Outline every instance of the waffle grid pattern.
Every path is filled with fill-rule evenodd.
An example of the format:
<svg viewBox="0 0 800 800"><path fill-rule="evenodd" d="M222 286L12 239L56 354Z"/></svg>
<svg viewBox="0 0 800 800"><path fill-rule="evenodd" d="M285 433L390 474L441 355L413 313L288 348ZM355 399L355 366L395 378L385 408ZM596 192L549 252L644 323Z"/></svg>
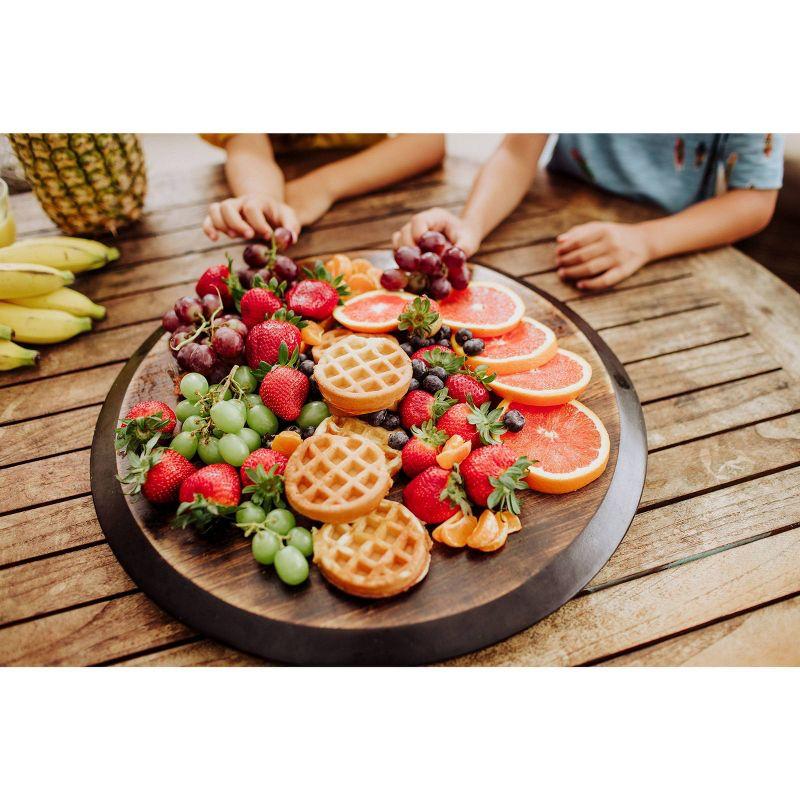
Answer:
<svg viewBox="0 0 800 800"><path fill-rule="evenodd" d="M330 416L325 419L316 430L316 434L327 433L338 435L356 434L368 439L380 447L386 458L386 464L390 474L394 476L399 471L402 461L401 452L389 446L388 441L390 434L388 430L370 425L357 418L342 416Z"/></svg>

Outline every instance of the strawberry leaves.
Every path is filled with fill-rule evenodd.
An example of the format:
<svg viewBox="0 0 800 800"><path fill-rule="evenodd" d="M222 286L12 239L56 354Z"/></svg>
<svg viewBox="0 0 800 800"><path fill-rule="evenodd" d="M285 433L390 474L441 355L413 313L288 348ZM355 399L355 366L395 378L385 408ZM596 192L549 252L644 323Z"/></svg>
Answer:
<svg viewBox="0 0 800 800"><path fill-rule="evenodd" d="M272 320L283 321L293 325L300 329L305 328L308 323L290 309L286 308L281 308L274 313L271 318Z"/></svg>
<svg viewBox="0 0 800 800"><path fill-rule="evenodd" d="M436 428L433 420L428 420L421 426L412 426L411 430L412 434L426 444L434 448L442 446L446 441L448 437L445 431Z"/></svg>
<svg viewBox="0 0 800 800"><path fill-rule="evenodd" d="M193 527L199 535L207 535L223 523L229 521L235 514L236 506L223 506L207 499L202 494L196 493L192 502L184 502L179 505L175 519L175 525L182 528Z"/></svg>
<svg viewBox="0 0 800 800"><path fill-rule="evenodd" d="M430 336L439 318L439 313L431 308L431 302L429 298L424 296L418 296L408 303L398 318L398 328L403 331L407 331L409 335L417 335L425 339Z"/></svg>
<svg viewBox="0 0 800 800"><path fill-rule="evenodd" d="M157 442L161 435L161 431L170 425L171 420L165 416L161 410L151 415L122 419L115 431L115 449L119 452L132 454L144 449L149 441Z"/></svg>
<svg viewBox="0 0 800 800"><path fill-rule="evenodd" d="M272 365L264 361L260 361L258 367L252 371L253 375L260 381L273 369L279 366L283 366L296 368L299 358L299 349L295 347L290 356L286 342L282 342L279 347L278 354L278 361Z"/></svg>
<svg viewBox="0 0 800 800"><path fill-rule="evenodd" d="M307 266L302 269L308 279L322 281L328 283L335 289L340 298L339 302L341 305L341 300L351 293L349 287L345 281L344 277L340 275L334 278L326 268L321 260L317 260L313 268Z"/></svg>
<svg viewBox="0 0 800 800"><path fill-rule="evenodd" d="M491 403L487 401L478 408L472 402L468 403L472 413L467 415L467 421L475 426L481 441L485 445L500 444L502 434L506 432L508 428L502 423L503 408L499 407L491 410Z"/></svg>
<svg viewBox="0 0 800 800"><path fill-rule="evenodd" d="M466 516L472 513L471 507L467 499L463 484L463 480L457 464L453 466L444 488L440 494L438 499L449 501L451 505L455 505L459 507Z"/></svg>
<svg viewBox="0 0 800 800"><path fill-rule="evenodd" d="M527 488L524 477L532 463L527 457L519 457L516 462L498 477L489 477L489 481L493 489L487 500L488 509L506 510L518 515L521 511L519 502L516 496L516 491Z"/></svg>
<svg viewBox="0 0 800 800"><path fill-rule="evenodd" d="M274 508L287 508L283 498L284 486L284 480L283 475L277 473L278 465L274 464L266 471L263 464L258 464L255 469L246 469L246 474L253 483L243 488L243 494L252 495L249 499L254 503L262 507L267 512ZM250 535L246 529L244 535Z"/></svg>
<svg viewBox="0 0 800 800"><path fill-rule="evenodd" d="M165 448L156 446L161 435L157 433L145 443L143 451L140 455L134 450L128 450L127 455L129 469L125 476L118 475L117 478L123 486L128 486L131 490L126 494L133 495L140 493L150 469L161 460Z"/></svg>
<svg viewBox="0 0 800 800"><path fill-rule="evenodd" d="M433 396L433 402L430 411L431 419L435 421L439 419L450 407L456 404L455 398L450 397L446 387L437 391Z"/></svg>

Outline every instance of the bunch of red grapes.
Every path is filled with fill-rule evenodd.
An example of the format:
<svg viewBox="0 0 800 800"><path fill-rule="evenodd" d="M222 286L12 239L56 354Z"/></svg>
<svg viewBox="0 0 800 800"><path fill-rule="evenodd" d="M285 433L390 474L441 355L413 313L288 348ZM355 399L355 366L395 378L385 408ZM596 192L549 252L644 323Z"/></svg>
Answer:
<svg viewBox="0 0 800 800"><path fill-rule="evenodd" d="M277 227L273 233L272 244L256 243L248 245L244 250L242 256L249 269L236 271L240 281L245 288L250 288L256 275L260 276L267 284L273 276L280 282L286 281L289 286L300 277L300 269L292 259L282 253L294 243L294 237L291 231L282 227Z"/></svg>
<svg viewBox="0 0 800 800"><path fill-rule="evenodd" d="M460 290L467 288L470 276L464 251L450 243L444 235L437 231L428 231L418 240L418 246L402 246L393 253L398 269L387 270L381 277L381 286L390 291L406 290L418 294L426 294L436 300L445 299L453 289Z"/></svg>

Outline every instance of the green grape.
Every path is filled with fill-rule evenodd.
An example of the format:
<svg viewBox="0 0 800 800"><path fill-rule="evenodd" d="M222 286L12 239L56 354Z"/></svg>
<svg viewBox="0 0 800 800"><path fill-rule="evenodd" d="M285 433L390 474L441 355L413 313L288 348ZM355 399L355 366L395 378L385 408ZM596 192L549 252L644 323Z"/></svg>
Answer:
<svg viewBox="0 0 800 800"><path fill-rule="evenodd" d="M232 395L230 388L226 388L225 392L218 398L221 400L227 400L231 399ZM218 396L219 392L219 384L213 384L210 388L210 392L214 393L215 396Z"/></svg>
<svg viewBox="0 0 800 800"><path fill-rule="evenodd" d="M223 460L219 450L219 443L217 439L209 436L207 439L202 439L198 444L197 453L201 460L206 464L221 463Z"/></svg>
<svg viewBox="0 0 800 800"><path fill-rule="evenodd" d="M176 435L171 441L170 448L174 450L186 458L191 459L195 456L198 447L197 434L185 431Z"/></svg>
<svg viewBox="0 0 800 800"><path fill-rule="evenodd" d="M304 556L309 557L313 555L313 541L312 534L306 528L300 527L292 527L287 534L287 544L297 548Z"/></svg>
<svg viewBox="0 0 800 800"><path fill-rule="evenodd" d="M251 428L245 427L240 430L236 435L244 441L250 452L252 452L261 446L261 436Z"/></svg>
<svg viewBox="0 0 800 800"><path fill-rule="evenodd" d="M267 514L265 523L267 527L281 535L287 534L296 524L295 516L287 509L274 509Z"/></svg>
<svg viewBox="0 0 800 800"><path fill-rule="evenodd" d="M238 386L245 392L251 392L257 387L257 380L248 366L241 365L237 367L232 378Z"/></svg>
<svg viewBox="0 0 800 800"><path fill-rule="evenodd" d="M224 432L233 434L238 432L244 427L245 421L245 413L236 403L237 401L228 401L224 400L216 403L212 406L210 414L213 423Z"/></svg>
<svg viewBox="0 0 800 800"><path fill-rule="evenodd" d="M309 568L308 563L304 555L294 546L288 545L277 552L274 557L274 563L275 569L280 579L285 583L292 586L300 584L307 579L309 572Z"/></svg>
<svg viewBox="0 0 800 800"><path fill-rule="evenodd" d="M312 401L305 404L302 408L296 423L302 430L308 427L312 427L316 428L324 419L330 416L330 412L325 402L319 401Z"/></svg>
<svg viewBox="0 0 800 800"><path fill-rule="evenodd" d="M190 416L182 422L181 429L184 432L192 432L197 430L205 424L205 420L199 415Z"/></svg>
<svg viewBox="0 0 800 800"><path fill-rule="evenodd" d="M270 565L273 563L277 553L281 550L281 543L279 538L274 532L267 530L263 530L255 533L252 539L251 549L254 559L259 563L265 565Z"/></svg>
<svg viewBox="0 0 800 800"><path fill-rule="evenodd" d="M255 405L247 412L246 419L248 426L263 436L275 434L278 430L279 424L276 415L264 405Z"/></svg>
<svg viewBox="0 0 800 800"><path fill-rule="evenodd" d="M177 419L181 422L183 422L191 416L195 416L200 414L200 407L188 400L184 399L179 402L176 407L176 413Z"/></svg>
<svg viewBox="0 0 800 800"><path fill-rule="evenodd" d="M241 467L250 452L249 448L245 442L235 434L231 433L226 433L219 441L219 452L225 462L235 467Z"/></svg>
<svg viewBox="0 0 800 800"><path fill-rule="evenodd" d="M246 416L247 408L246 404L240 399L236 398L237 399L232 399L227 401L232 405L236 407L240 410L242 414Z"/></svg>
<svg viewBox="0 0 800 800"><path fill-rule="evenodd" d="M244 395L242 399L244 400L245 405L248 410L257 405L263 405L263 401L258 393L250 393Z"/></svg>
<svg viewBox="0 0 800 800"><path fill-rule="evenodd" d="M236 522L240 524L251 524L263 522L266 516L266 512L259 506L250 501L245 501L239 505L236 514Z"/></svg>
<svg viewBox="0 0 800 800"><path fill-rule="evenodd" d="M180 382L180 390L182 395L188 400L193 403L198 402L199 398L208 391L209 387L207 379L202 375L195 372L185 374Z"/></svg>

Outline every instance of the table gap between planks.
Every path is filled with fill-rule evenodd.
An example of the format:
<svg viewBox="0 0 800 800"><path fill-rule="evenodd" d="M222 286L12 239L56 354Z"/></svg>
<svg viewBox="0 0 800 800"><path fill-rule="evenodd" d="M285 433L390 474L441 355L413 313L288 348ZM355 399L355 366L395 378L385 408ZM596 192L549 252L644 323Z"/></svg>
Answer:
<svg viewBox="0 0 800 800"><path fill-rule="evenodd" d="M729 247L649 265L612 291L586 295L559 281L553 269L554 237L572 225L589 220L636 221L653 215L650 209L592 191L578 183L544 175L516 212L488 238L476 259L560 297L597 329L625 364L643 403L650 453L646 486L635 522L611 560L577 597L535 626L500 644L447 663L485 665L798 664L800 653L800 296L755 262ZM120 238L121 262L77 281L76 287L108 306L108 316L92 333L46 351L39 369L0 374L0 664L240 665L264 663L202 637L165 614L137 589L110 551L95 516L89 486L89 449L99 409L115 376L178 294L190 290L203 268L241 250L241 244L208 242L198 227L207 204L226 195L221 167L153 170L145 218ZM414 212L434 205L457 208L464 202L476 165L450 158L441 168L394 188L339 204L304 233L294 255L386 247L393 232ZM55 231L30 194L12 198L20 236ZM300 158L287 165L289 172L301 172L313 162Z"/></svg>

